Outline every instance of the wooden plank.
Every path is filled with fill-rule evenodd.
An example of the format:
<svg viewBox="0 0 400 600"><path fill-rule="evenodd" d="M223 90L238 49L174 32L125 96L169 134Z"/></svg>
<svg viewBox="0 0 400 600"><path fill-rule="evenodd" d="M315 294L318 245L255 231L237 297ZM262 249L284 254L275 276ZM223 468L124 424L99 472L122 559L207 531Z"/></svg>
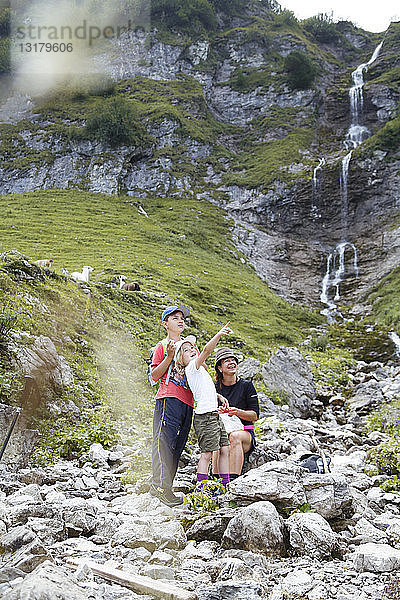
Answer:
<svg viewBox="0 0 400 600"><path fill-rule="evenodd" d="M93 573L107 579L115 582L130 589L139 594L147 594L165 600L197 600L197 595L193 592L183 589L171 584L162 582L145 576L136 575L102 565L93 561L89 561L83 560L79 561L71 558L67 561L69 565L74 566L86 565L91 569Z"/></svg>

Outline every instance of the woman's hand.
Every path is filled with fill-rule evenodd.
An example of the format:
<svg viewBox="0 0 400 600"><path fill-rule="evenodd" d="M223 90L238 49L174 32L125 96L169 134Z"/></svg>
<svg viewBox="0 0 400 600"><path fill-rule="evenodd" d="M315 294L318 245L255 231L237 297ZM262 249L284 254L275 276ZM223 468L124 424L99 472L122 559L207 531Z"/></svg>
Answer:
<svg viewBox="0 0 400 600"><path fill-rule="evenodd" d="M231 416L236 416L240 418L242 417L240 416L243 411L241 409L234 407L229 407L229 409L228 414Z"/></svg>
<svg viewBox="0 0 400 600"><path fill-rule="evenodd" d="M221 406L218 409L219 412L224 413L228 412L230 407L229 406L228 400L223 396L221 394L217 393L217 399L221 402Z"/></svg>

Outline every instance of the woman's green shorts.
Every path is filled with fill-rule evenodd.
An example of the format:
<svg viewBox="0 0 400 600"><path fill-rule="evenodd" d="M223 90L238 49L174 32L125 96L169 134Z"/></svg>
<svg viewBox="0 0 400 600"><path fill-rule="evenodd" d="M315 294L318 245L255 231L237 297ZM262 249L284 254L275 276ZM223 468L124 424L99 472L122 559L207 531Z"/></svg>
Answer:
<svg viewBox="0 0 400 600"><path fill-rule="evenodd" d="M194 415L194 426L201 452L211 452L219 450L223 446L228 446L229 444L228 436L221 418L217 410L205 413Z"/></svg>

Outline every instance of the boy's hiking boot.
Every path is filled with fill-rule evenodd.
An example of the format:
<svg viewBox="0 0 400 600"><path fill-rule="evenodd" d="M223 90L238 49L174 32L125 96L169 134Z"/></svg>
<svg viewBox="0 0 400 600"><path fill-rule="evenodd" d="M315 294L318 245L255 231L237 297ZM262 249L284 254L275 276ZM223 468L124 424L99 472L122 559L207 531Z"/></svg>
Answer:
<svg viewBox="0 0 400 600"><path fill-rule="evenodd" d="M152 496L157 498L168 507L173 507L181 505L183 502L183 498L177 496L173 493L171 489L164 488L156 486L152 484L149 491Z"/></svg>

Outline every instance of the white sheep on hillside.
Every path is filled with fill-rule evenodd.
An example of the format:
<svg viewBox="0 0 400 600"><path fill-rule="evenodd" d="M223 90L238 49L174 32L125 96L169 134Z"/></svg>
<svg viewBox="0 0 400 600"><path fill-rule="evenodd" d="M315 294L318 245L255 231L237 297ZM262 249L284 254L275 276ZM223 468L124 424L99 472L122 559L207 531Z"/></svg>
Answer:
<svg viewBox="0 0 400 600"><path fill-rule="evenodd" d="M93 268L90 266L84 266L82 270L82 272L75 272L71 273L71 277L76 281L81 281L87 283L89 282L89 273L93 271Z"/></svg>
<svg viewBox="0 0 400 600"><path fill-rule="evenodd" d="M53 259L40 259L42 260L38 260L33 263L42 268L45 268L50 269L52 265Z"/></svg>
<svg viewBox="0 0 400 600"><path fill-rule="evenodd" d="M140 286L138 282L133 282L127 283L126 280L125 276L121 275L120 274L119 280L120 278L120 284L119 288L128 291L140 291Z"/></svg>

